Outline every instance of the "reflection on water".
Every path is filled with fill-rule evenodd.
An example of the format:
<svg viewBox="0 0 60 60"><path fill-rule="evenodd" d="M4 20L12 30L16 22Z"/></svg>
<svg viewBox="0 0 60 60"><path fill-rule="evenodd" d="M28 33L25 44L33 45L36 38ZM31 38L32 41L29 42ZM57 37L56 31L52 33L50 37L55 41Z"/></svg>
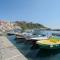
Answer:
<svg viewBox="0 0 60 60"><path fill-rule="evenodd" d="M39 49L31 49L32 46L33 45L24 43L25 41L22 42L21 40L22 40L21 38L19 43L18 44L17 40L13 40L9 38L9 39L17 48L24 56L28 58L28 60L60 60L60 49L53 50L41 49L37 48Z"/></svg>
<svg viewBox="0 0 60 60"><path fill-rule="evenodd" d="M59 52L60 54L60 49L50 49L52 50L46 49L40 49L40 51L38 53L39 56L42 57L47 57L57 55Z"/></svg>

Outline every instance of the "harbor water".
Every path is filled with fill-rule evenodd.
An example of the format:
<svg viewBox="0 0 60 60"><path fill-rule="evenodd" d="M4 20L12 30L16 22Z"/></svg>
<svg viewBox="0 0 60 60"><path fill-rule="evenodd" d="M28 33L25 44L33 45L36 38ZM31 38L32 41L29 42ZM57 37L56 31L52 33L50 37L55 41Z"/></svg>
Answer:
<svg viewBox="0 0 60 60"><path fill-rule="evenodd" d="M27 43L22 39L16 39L15 40L15 36L11 37L13 36L8 36L8 38L16 47L25 57L27 57L28 60L60 60L60 49L52 50L48 50L40 49L38 48L34 49L30 48L32 47L32 45ZM55 36L58 38L60 38L60 36ZM12 39L13 37L14 39ZM48 32L49 32L49 31L48 30ZM55 32L56 32L56 31L55 30ZM59 33L60 33L60 32L59 31ZM21 42L21 40L22 40L22 41ZM18 43L18 41L19 41L19 42ZM18 60L18 59L17 58L17 60Z"/></svg>

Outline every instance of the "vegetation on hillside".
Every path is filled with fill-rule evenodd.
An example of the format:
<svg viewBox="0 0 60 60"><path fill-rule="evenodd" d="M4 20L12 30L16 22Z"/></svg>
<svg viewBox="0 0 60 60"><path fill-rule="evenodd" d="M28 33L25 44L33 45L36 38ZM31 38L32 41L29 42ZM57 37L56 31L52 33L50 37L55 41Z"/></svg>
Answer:
<svg viewBox="0 0 60 60"><path fill-rule="evenodd" d="M16 21L15 23L23 29L23 30L28 29L34 29L38 28L36 29L41 28L47 28L41 24L37 23L28 22L30 23L28 23L24 21Z"/></svg>

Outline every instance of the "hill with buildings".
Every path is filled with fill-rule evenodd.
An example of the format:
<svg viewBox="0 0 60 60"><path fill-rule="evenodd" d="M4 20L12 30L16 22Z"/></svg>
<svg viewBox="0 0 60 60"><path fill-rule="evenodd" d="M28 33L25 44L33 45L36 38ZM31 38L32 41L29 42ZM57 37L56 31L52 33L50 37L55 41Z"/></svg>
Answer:
<svg viewBox="0 0 60 60"><path fill-rule="evenodd" d="M20 29L24 30L29 29L40 29L41 28L50 30L50 28L48 28L41 24L37 23L30 22L20 21L11 22L0 20L0 31L7 31L12 30L17 28Z"/></svg>
<svg viewBox="0 0 60 60"><path fill-rule="evenodd" d="M0 31L7 31L12 30L17 28L22 29L14 23L6 21L0 20Z"/></svg>

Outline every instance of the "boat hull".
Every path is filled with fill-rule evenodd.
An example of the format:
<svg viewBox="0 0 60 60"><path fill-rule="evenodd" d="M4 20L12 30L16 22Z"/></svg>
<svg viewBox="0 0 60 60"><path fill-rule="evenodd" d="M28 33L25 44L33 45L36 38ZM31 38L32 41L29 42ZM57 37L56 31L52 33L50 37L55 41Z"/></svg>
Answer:
<svg viewBox="0 0 60 60"><path fill-rule="evenodd" d="M38 47L42 49L60 49L60 44L56 45L52 45L51 47L51 45L47 45L41 44L39 45L38 43Z"/></svg>

